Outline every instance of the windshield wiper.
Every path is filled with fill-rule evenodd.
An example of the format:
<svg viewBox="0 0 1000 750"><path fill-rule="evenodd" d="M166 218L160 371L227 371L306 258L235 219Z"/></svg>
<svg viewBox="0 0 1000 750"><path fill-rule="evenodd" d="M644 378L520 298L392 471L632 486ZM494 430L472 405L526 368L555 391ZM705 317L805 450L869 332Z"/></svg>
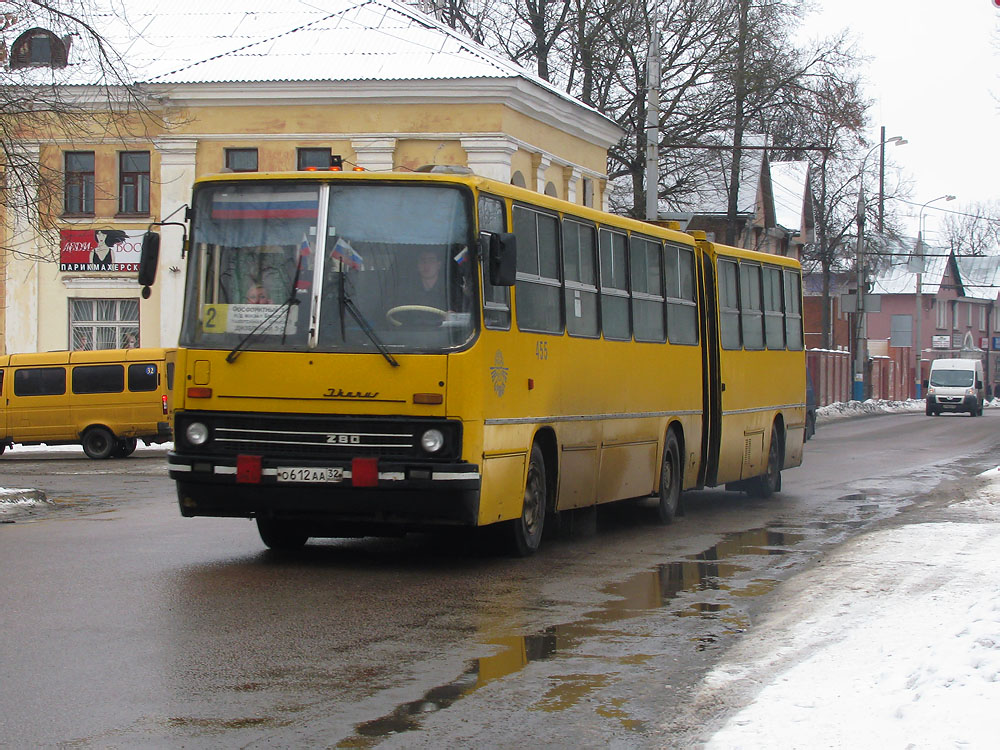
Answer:
<svg viewBox="0 0 1000 750"><path fill-rule="evenodd" d="M238 342L238 344L230 351L226 357L227 362L232 363L236 360L246 345L262 328L266 328L269 323L275 319L283 312L290 312L292 305L298 305L300 301L294 295L294 290L293 295L286 300L283 304L279 305ZM287 326L288 317L286 313L286 318L285 325Z"/></svg>
<svg viewBox="0 0 1000 750"><path fill-rule="evenodd" d="M343 327L343 309L347 309L364 332L391 366L398 367L399 363L393 357L365 317L358 308L348 292L345 273L341 269L340 273L339 284L341 310L341 323Z"/></svg>

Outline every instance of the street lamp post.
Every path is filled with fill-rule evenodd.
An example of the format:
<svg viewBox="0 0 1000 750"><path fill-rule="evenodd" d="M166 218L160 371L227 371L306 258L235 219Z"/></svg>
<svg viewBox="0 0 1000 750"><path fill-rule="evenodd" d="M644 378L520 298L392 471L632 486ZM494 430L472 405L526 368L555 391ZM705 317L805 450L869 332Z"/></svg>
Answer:
<svg viewBox="0 0 1000 750"><path fill-rule="evenodd" d="M915 361L915 397L919 400L922 396L922 343L921 339L922 309L922 274L924 262L923 254L922 229L923 212L927 206L939 200L952 201L957 196L951 195L942 195L923 204L920 209L918 216L918 235L915 249L916 279L916 305L914 323L915 335L914 339Z"/></svg>
<svg viewBox="0 0 1000 750"><path fill-rule="evenodd" d="M864 263L864 231L865 215L864 176L867 159L875 150L882 149L888 143L903 145L908 142L900 136L894 136L887 139L881 138L879 143L868 151L862 161L859 177L859 186L857 212L856 270L857 274L856 313L855 363L852 399L859 401L864 400L867 353L867 339L865 335L864 298L867 284ZM881 172L885 164L880 160L880 204L883 198L881 190L882 178ZM881 206L880 208L880 232L881 230Z"/></svg>

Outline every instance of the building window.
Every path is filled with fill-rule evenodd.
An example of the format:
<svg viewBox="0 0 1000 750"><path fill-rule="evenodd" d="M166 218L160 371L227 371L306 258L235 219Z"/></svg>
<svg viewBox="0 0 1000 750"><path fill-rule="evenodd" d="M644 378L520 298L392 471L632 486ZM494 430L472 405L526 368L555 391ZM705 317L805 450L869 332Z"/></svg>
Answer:
<svg viewBox="0 0 1000 750"><path fill-rule="evenodd" d="M225 168L234 172L253 172L258 170L258 150L255 148L227 148L225 151Z"/></svg>
<svg viewBox="0 0 1000 750"><path fill-rule="evenodd" d="M92 215L94 211L95 180L94 171L94 152L66 152L64 156L65 174L64 213L76 215Z"/></svg>
<svg viewBox="0 0 1000 750"><path fill-rule="evenodd" d="M954 331L958 331L960 324L960 304L956 301L953 302L952 317L952 327Z"/></svg>
<svg viewBox="0 0 1000 750"><path fill-rule="evenodd" d="M297 169L301 171L310 169L327 170L330 168L332 161L330 148L299 148L297 151Z"/></svg>
<svg viewBox="0 0 1000 750"><path fill-rule="evenodd" d="M71 350L97 350L136 347L139 341L139 308L138 299L70 299Z"/></svg>
<svg viewBox="0 0 1000 750"><path fill-rule="evenodd" d="M119 214L149 214L150 170L150 159L149 152L124 152L119 155L120 159L119 168Z"/></svg>
<svg viewBox="0 0 1000 750"><path fill-rule="evenodd" d="M935 300L936 328L941 329L945 329L947 325L947 304L942 300Z"/></svg>
<svg viewBox="0 0 1000 750"><path fill-rule="evenodd" d="M34 28L23 33L12 44L9 64L11 69L15 69L31 67L42 67L61 68L66 67L68 60L68 46L65 42L50 31L38 28Z"/></svg>
<svg viewBox="0 0 1000 750"><path fill-rule="evenodd" d="M985 332L986 330L986 307L981 305L979 307L979 330Z"/></svg>
<svg viewBox="0 0 1000 750"><path fill-rule="evenodd" d="M594 206L594 188L593 181L587 178L583 178L582 183L582 205L593 208Z"/></svg>

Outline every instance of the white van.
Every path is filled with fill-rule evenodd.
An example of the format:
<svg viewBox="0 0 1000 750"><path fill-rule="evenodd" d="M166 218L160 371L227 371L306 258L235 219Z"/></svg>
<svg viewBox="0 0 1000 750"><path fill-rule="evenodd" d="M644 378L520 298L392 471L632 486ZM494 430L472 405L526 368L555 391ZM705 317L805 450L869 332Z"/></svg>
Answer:
<svg viewBox="0 0 1000 750"><path fill-rule="evenodd" d="M965 359L937 359L932 360L926 394L926 414L936 416L945 411L967 412L972 416L981 416L983 412L984 388L983 366L981 360Z"/></svg>

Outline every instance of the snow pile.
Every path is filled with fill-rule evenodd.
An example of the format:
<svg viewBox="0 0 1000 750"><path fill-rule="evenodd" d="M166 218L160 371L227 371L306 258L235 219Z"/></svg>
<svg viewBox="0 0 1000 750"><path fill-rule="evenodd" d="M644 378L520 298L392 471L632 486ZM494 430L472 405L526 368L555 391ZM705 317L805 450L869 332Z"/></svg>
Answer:
<svg viewBox="0 0 1000 750"><path fill-rule="evenodd" d="M921 412L925 410L926 402L922 399L911 399L900 401L896 401L880 399L869 399L862 402L857 401L839 402L817 408L816 413L819 424L843 418L880 414L908 412ZM984 408L1000 408L1000 399L984 400Z"/></svg>
<svg viewBox="0 0 1000 750"><path fill-rule="evenodd" d="M982 518L1000 517L1000 470L986 474L991 483L974 498L953 508L971 513L974 522L923 523L862 535L815 568L788 582L788 592L773 615L727 657L728 662L716 668L705 683L709 692L763 686L751 704L734 715L706 746L711 749L765 748L996 747L995 709L1000 703L1000 593L995 583L1000 572L1000 528Z"/></svg>
<svg viewBox="0 0 1000 750"><path fill-rule="evenodd" d="M24 509L36 505L49 503L43 491L32 489L14 489L0 488L0 515Z"/></svg>

